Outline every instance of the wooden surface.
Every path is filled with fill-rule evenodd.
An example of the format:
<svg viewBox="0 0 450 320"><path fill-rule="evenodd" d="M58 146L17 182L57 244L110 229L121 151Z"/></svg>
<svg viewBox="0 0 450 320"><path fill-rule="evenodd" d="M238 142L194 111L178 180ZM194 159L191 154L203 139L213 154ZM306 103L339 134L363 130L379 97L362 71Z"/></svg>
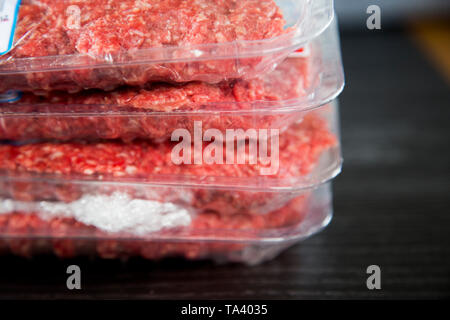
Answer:
<svg viewBox="0 0 450 320"><path fill-rule="evenodd" d="M237 265L217 266L207 262L187 262L172 259L158 264L136 259L124 264L118 261L82 260L61 261L55 258L41 257L30 261L13 257L0 257L0 298L168 298L219 298L223 299L258 298L290 299L305 298L427 298L450 297L450 159L449 142L450 98L449 87L441 76L407 37L402 33L368 32L344 34L342 38L347 81L347 86L341 100L342 132L345 162L343 174L334 183L335 201L335 218L326 230L281 254L277 259L256 267L248 267ZM65 289L65 268L72 263L80 264L82 270L83 290L74 292ZM380 265L382 273L382 291L369 291L366 287L366 267L372 264Z"/></svg>

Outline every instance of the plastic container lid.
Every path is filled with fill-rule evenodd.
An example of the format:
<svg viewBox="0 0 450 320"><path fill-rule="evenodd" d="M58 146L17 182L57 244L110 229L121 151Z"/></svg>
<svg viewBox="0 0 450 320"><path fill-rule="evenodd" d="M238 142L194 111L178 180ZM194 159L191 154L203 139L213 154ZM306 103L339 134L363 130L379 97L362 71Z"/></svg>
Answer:
<svg viewBox="0 0 450 320"><path fill-rule="evenodd" d="M13 17L15 12L19 13L2 32L5 36L3 54L0 58L0 92L13 89L17 90L41 92L51 90L77 91L89 88L97 88L109 90L121 85L142 85L150 81L164 81L181 82L197 80L213 83L232 78L250 78L271 70L290 53L303 46L326 29L333 17L333 0L257 0L212 2L207 0L183 1L138 1L126 0L104 3L92 0L23 0L16 11L19 1L12 0L4 7Z"/></svg>

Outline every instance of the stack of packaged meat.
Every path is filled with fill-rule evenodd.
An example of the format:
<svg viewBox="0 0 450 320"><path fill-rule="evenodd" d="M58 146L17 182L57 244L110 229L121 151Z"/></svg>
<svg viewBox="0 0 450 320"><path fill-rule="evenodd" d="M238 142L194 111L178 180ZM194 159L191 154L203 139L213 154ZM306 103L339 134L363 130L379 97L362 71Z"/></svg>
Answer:
<svg viewBox="0 0 450 320"><path fill-rule="evenodd" d="M42 253L52 253L62 257L92 255L104 258L126 258L137 256L154 260L169 257L231 261L255 264L273 257L289 246L319 231L330 221L332 213L330 182L341 170L341 158L335 98L342 90L344 81L336 23L331 0L6 0L1 2L0 39L0 252L30 257Z"/></svg>

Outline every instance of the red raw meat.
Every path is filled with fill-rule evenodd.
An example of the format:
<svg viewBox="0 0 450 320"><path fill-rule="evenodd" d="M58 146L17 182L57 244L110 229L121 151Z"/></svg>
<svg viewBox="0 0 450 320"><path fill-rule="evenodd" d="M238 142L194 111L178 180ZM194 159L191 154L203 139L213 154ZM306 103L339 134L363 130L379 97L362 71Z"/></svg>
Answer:
<svg viewBox="0 0 450 320"><path fill-rule="evenodd" d="M294 199L287 205L280 209L264 215L237 214L226 216L211 212L204 212L196 215L190 226L181 230L187 240L174 242L152 240L144 236L137 239L131 235L108 233L99 230L94 227L85 225L70 218L54 218L50 220L43 220L31 212L18 212L0 215L0 233L3 238L3 246L10 249L12 253L27 257L40 253L52 252L60 257L69 258L79 255L98 255L103 258L122 258L132 256L140 256L147 259L158 259L175 256L182 256L189 259L196 259L226 256L245 249L249 245L239 241L239 234L230 235L227 230L232 233L240 230L254 235L255 239L259 237L258 233L267 230L275 231L279 227L293 227L301 222L307 213L309 196L305 194ZM215 241L213 242L194 240L199 236L205 237L204 230L214 236L227 234L228 239L236 242ZM178 231L168 231L173 237ZM189 242L189 237L193 238Z"/></svg>
<svg viewBox="0 0 450 320"><path fill-rule="evenodd" d="M45 98L31 94L24 94L20 101L12 103L0 103L0 139L17 140L40 139L55 139L64 141L76 139L121 139L128 141L138 138L159 140L168 139L175 129L187 129L192 132L194 121L200 120L204 131L210 128L221 130L237 128L245 129L252 128L283 128L296 121L302 114L268 112L235 114L236 112L250 110L259 102L282 101L299 98L305 95L305 87L309 85L309 58L291 58L282 63L274 72L256 79L231 81L213 85L200 82L194 82L181 85L173 85L160 83L148 85L144 89L132 88L124 88L108 93L91 90L76 94L52 93ZM217 115L210 112L216 110L223 111ZM201 111L210 111L202 115Z"/></svg>
<svg viewBox="0 0 450 320"><path fill-rule="evenodd" d="M322 154L337 143L335 136L329 132L326 120L310 112L300 124L295 124L279 137L279 171L272 176L262 176L261 170L266 167L260 164L205 164L191 165L185 164L177 165L172 162L171 153L175 143L169 141L159 144L139 140L129 144L114 141L93 143L84 142L62 143L41 143L18 146L0 145L0 171L4 173L0 183L0 189L4 197L23 200L42 199L72 201L87 193L98 192L98 186L92 185L93 191L85 186L70 183L70 179L79 178L108 181L108 178L137 181L156 179L160 181L179 181L184 184L191 179L203 179L207 177L216 181L227 178L239 178L246 181L264 178L268 182L274 179L298 179L311 172ZM115 186L107 191L121 190L129 193L134 197L157 197L153 200L174 202L199 209L217 211L223 214L269 212L281 207L294 196L290 193L274 193L228 190L208 188L181 189L177 187L158 187L137 189L131 186ZM57 183L44 180L8 180L15 175L23 177L34 177L45 174L58 179Z"/></svg>
<svg viewBox="0 0 450 320"><path fill-rule="evenodd" d="M168 59L168 54L150 49L174 47L170 54L173 60L192 51L188 46L234 42L234 47L221 49L217 48L208 54L213 57L223 54L229 54L233 48L237 51L238 41L270 39L283 34L285 21L274 0L89 0L26 0L21 3L15 38L15 46L9 53L0 58L0 63L22 66L21 58L52 57L47 63L50 69L58 63L70 70L6 74L0 75L0 92L12 89L28 91L66 90L72 92L90 88L97 88L109 90L121 85L142 85L150 81L169 81L182 82L196 80L214 82L242 74L246 70L251 72L253 67L261 62L267 70L275 66L274 61L264 61L262 57L252 58L151 64L145 61ZM124 63L137 60L144 62L123 66L115 66L113 62ZM278 52L272 59L281 58ZM75 67L81 64L86 68Z"/></svg>

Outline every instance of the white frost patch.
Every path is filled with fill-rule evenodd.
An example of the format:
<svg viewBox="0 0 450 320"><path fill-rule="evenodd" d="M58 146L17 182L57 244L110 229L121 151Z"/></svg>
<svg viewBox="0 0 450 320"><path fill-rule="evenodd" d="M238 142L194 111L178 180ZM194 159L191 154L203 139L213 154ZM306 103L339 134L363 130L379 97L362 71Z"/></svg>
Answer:
<svg viewBox="0 0 450 320"><path fill-rule="evenodd" d="M187 210L172 203L165 203L156 201L136 199L130 198L127 194L116 192L109 196L105 195L85 195L81 198L69 203L40 201L42 202L31 202L15 201L8 199L0 199L0 214L6 214L16 211L33 212L37 212L41 218L47 220L57 217L64 217L73 218L80 222L108 232L125 232L137 235L144 235L151 232L156 232L161 230L191 225L191 216Z"/></svg>

